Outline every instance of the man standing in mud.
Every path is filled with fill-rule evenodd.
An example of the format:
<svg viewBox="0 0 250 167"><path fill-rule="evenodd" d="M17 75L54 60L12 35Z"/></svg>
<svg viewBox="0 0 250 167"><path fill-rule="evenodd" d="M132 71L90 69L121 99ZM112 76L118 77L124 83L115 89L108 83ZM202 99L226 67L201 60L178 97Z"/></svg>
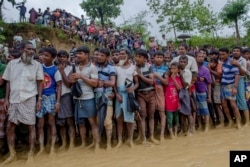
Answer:
<svg viewBox="0 0 250 167"><path fill-rule="evenodd" d="M21 48L24 52L20 58L13 60L8 64L2 78L7 81L6 86L6 93L4 105L4 109L8 112L8 121L7 136L8 144L10 155L8 159L3 162L5 164L10 162L14 160L16 156L16 152L14 148L15 134L15 130L16 126L20 123L27 125L29 130L29 143L30 149L28 155L28 159L33 156L33 152L35 141L35 136L36 110L36 106L38 111L41 107L41 98L42 88L43 72L41 64L34 60L33 59L35 51L32 43L28 42L21 42ZM38 94L38 100L36 103L36 96Z"/></svg>

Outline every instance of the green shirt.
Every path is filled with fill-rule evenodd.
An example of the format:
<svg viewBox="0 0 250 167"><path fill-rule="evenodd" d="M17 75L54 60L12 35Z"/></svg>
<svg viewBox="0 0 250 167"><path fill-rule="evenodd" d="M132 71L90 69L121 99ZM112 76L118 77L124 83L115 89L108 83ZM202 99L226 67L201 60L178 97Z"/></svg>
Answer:
<svg viewBox="0 0 250 167"><path fill-rule="evenodd" d="M5 98L5 94L6 90L5 85L7 84L4 84L0 86L0 99L1 99ZM2 76L5 70L6 66L4 63L3 65L0 61L0 76Z"/></svg>

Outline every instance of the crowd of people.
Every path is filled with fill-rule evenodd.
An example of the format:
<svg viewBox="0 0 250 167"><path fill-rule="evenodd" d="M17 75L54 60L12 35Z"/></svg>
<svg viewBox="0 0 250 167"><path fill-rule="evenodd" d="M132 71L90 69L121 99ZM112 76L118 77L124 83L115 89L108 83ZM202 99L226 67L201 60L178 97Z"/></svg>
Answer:
<svg viewBox="0 0 250 167"><path fill-rule="evenodd" d="M115 27L112 22L103 26L97 25L95 21L88 18L85 18L83 14L79 18L75 16L63 9L58 9L52 10L48 7L44 12L39 7L38 11L33 8L29 10L30 17L29 18L29 23L39 25L41 26L58 28L64 31L69 37L69 39L73 39L74 37L78 38L85 43L89 43L92 45L97 45L102 48L108 48L111 50L123 48L127 48L133 51L139 48L145 49L147 47L152 52L156 50L160 46L164 47L164 51L168 49L173 49L170 41L168 45L163 41L167 41L164 34L160 39L156 40L155 37L149 37L149 46L146 46L145 39L142 38L142 34L134 32L129 29L122 29L119 27ZM25 19L26 8L23 3L22 5L17 7L20 11L20 23Z"/></svg>
<svg viewBox="0 0 250 167"><path fill-rule="evenodd" d="M134 139L147 146L148 142L159 144L167 138L173 139L180 135L190 136L195 134L196 130L208 132L211 127L221 128L226 126L239 128L249 125L250 73L250 49L243 47L225 48L213 48L205 47L192 49L185 43L181 43L176 50L174 44L167 41L164 34L158 41L154 37L150 37L148 47L144 42L140 33L114 28L112 24L99 28L92 20L89 25L83 15L79 19L63 10L57 9L51 13L49 7L43 12L30 9L30 23L61 28L72 38L77 34L83 42L82 46L77 47L75 42L72 42L72 49L68 51L53 47L49 40L38 38L35 34L25 42L19 32L15 35L11 44L5 44L0 47L4 52L6 64L0 62L0 151L8 149L10 155L3 163L8 163L14 160L16 156L15 141L19 140L16 134L16 127L20 124L26 125L29 132L28 139L29 147L28 158L32 158L35 153L40 154L45 152L44 144L50 144L50 154L55 153L56 144L60 146L59 150L67 148L71 149L76 146L76 136L82 141L79 147L92 147L96 150L100 149L101 138L105 132L106 149L120 148L126 140L129 147L134 147ZM97 46L93 53L84 45L87 41ZM25 19L25 14L23 4L20 8L20 16ZM118 139L116 145L111 143L114 138ZM131 108L131 102L138 106ZM39 148L35 147L36 142ZM41 47L36 46L41 43ZM57 142L59 137L61 142Z"/></svg>
<svg viewBox="0 0 250 167"><path fill-rule="evenodd" d="M172 139L180 135L194 135L196 130L203 130L208 133L210 126L221 127L226 126L240 128L249 124L249 87L250 83L249 76L250 67L249 58L250 52L249 48L234 47L231 51L227 48L209 50L202 48L194 52L188 52L188 47L185 43L179 44L174 57L166 47L160 47L157 51L151 52L144 49L138 48L133 55L127 47L111 50L107 48L96 48L92 55L89 48L85 46L76 47L70 60L69 52L62 50L58 51L52 47L45 47L40 50L38 58L34 59L35 47L31 41L22 41L18 48L18 55L10 59L7 65L0 63L0 147L3 147L6 137L10 156L4 163L10 162L16 157L15 144L15 130L19 123L27 125L29 132L29 147L28 158L33 157L35 150L35 141L39 143L38 155L44 152L45 141L50 144L50 153L54 154L57 138L61 137L61 148L69 147L69 149L75 147L75 138L77 133L81 141L80 147L88 146L88 140L92 141L90 146L96 150L100 149L101 137L105 128L106 150L112 149L112 138L115 128L117 132L117 143L116 148L120 147L125 139L130 147L134 147L134 132L137 131L137 139L147 146L147 141L158 144L165 140L166 135ZM131 105L131 99L139 106L135 109ZM159 140L155 138L157 128L159 128ZM126 127L126 135L123 134ZM43 132L45 128L48 133Z"/></svg>

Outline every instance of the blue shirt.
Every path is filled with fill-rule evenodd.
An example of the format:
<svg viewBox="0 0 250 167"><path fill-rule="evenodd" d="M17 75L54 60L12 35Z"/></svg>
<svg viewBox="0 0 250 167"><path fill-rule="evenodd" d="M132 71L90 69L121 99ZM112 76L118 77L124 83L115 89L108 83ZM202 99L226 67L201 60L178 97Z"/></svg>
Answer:
<svg viewBox="0 0 250 167"><path fill-rule="evenodd" d="M55 75L57 71L58 73L58 70L56 66L55 65L48 67L47 68L44 64L43 66L44 78L43 82L42 86L43 85L42 95L50 96L51 95L56 93L56 80Z"/></svg>
<svg viewBox="0 0 250 167"><path fill-rule="evenodd" d="M164 74L168 71L168 67L162 64L162 65L158 67L159 66L153 65L152 66L153 72L157 73L158 74L162 77L164 77ZM157 85L162 85L161 81L157 78L155 78L155 80Z"/></svg>
<svg viewBox="0 0 250 167"><path fill-rule="evenodd" d="M111 76L116 76L116 72L115 67L107 63L108 64L104 64L106 65L104 66L97 65L98 73L98 79L101 80L105 81L109 81ZM96 88L95 91L96 92L103 92L104 90L104 88L102 87L98 87L100 88ZM105 87L105 91L111 91L114 89L111 87Z"/></svg>
<svg viewBox="0 0 250 167"><path fill-rule="evenodd" d="M223 85L234 84L235 79L235 75L239 75L239 71L238 67L235 66L231 64L231 62L232 58L228 58L227 60L223 62L222 69L222 75L221 84Z"/></svg>

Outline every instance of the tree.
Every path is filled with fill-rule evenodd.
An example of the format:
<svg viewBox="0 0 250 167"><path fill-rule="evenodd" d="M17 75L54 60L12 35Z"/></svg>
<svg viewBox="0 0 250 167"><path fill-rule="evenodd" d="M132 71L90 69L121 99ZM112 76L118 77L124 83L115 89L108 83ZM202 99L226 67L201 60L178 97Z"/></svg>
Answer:
<svg viewBox="0 0 250 167"><path fill-rule="evenodd" d="M230 25L232 22L234 25L236 34L236 38L239 43L240 38L239 27L239 21L241 20L245 21L246 19L247 14L249 7L250 0L232 0L225 4L225 5L219 15L222 20L222 22L226 25Z"/></svg>
<svg viewBox="0 0 250 167"><path fill-rule="evenodd" d="M149 37L150 32L148 31L148 27L152 27L152 24L148 21L147 21L146 17L149 13L150 12L146 10L142 10L144 11L141 11L134 16L125 21L124 23L119 26L123 29L129 29L136 33L140 33L144 40L145 39L148 37Z"/></svg>
<svg viewBox="0 0 250 167"><path fill-rule="evenodd" d="M188 32L192 31L194 28L194 13L192 9L192 5L189 0L170 0L172 1L166 0L147 0L147 3L150 8L151 11L158 16L157 23L163 24L161 26L160 24L161 31L164 31L169 32L173 30L174 34L176 40L176 33L177 31Z"/></svg>
<svg viewBox="0 0 250 167"><path fill-rule="evenodd" d="M120 15L121 11L119 6L123 4L123 0L83 0L83 1L80 5L83 10L85 10L88 16L92 17L92 19L100 18L102 26L104 26L104 20L108 18L115 18Z"/></svg>
<svg viewBox="0 0 250 167"><path fill-rule="evenodd" d="M3 13L2 12L4 0L0 0L0 20L3 20ZM12 3L13 7L16 3L15 0L8 0L6 1Z"/></svg>
<svg viewBox="0 0 250 167"><path fill-rule="evenodd" d="M195 26L200 33L210 33L214 36L213 37L217 36L217 33L216 33L220 28L221 30L221 25L219 21L218 14L214 12L211 8L210 4L206 5L204 4L204 0L197 0L197 1L193 3L193 7L195 12L194 13L196 21Z"/></svg>

